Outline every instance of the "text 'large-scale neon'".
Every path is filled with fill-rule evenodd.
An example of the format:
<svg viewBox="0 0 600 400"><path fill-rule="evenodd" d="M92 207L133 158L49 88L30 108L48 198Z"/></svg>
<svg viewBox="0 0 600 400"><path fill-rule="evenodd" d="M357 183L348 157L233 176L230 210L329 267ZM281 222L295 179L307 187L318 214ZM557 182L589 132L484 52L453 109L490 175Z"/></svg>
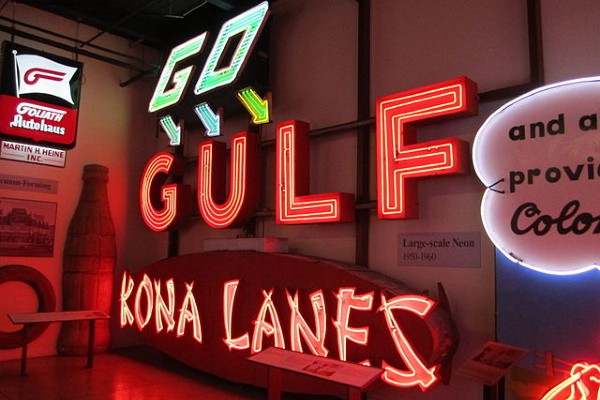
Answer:
<svg viewBox="0 0 600 400"><path fill-rule="evenodd" d="M468 169L468 144L460 139L452 138L416 144L415 122L442 117L475 114L477 109L476 97L477 93L476 85L465 77L452 80L395 94L378 99L376 109L377 157L378 215L381 219L415 218L418 214L416 203L417 188L415 178L426 177L444 174L456 174L465 173Z"/></svg>

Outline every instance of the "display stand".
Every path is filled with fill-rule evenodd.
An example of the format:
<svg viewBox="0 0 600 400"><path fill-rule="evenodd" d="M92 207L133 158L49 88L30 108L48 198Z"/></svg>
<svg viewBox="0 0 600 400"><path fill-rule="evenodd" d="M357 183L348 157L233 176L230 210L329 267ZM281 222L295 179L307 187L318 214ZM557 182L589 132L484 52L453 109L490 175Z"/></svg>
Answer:
<svg viewBox="0 0 600 400"><path fill-rule="evenodd" d="M8 316L13 324L23 324L23 337L21 367L21 376L26 375L27 345L28 343L27 336L29 325L41 323L76 321L89 321L89 326L88 347L86 368L91 368L93 365L95 327L95 320L111 319L106 312L98 310L86 310L84 311L43 312L27 313L9 313Z"/></svg>
<svg viewBox="0 0 600 400"><path fill-rule="evenodd" d="M483 400L505 400L505 393L504 378L501 378L496 384L492 385L484 385L483 390Z"/></svg>
<svg viewBox="0 0 600 400"><path fill-rule="evenodd" d="M383 369L321 357L272 347L248 357L248 360L268 367L268 400L280 400L283 387L283 372L288 371L347 386L347 400L361 400L363 391L381 376Z"/></svg>
<svg viewBox="0 0 600 400"><path fill-rule="evenodd" d="M510 368L518 362L528 351L528 350L503 343L489 341L472 357L469 359L458 369L457 374L466 378L479 382L483 384L483 400L504 400L504 379Z"/></svg>

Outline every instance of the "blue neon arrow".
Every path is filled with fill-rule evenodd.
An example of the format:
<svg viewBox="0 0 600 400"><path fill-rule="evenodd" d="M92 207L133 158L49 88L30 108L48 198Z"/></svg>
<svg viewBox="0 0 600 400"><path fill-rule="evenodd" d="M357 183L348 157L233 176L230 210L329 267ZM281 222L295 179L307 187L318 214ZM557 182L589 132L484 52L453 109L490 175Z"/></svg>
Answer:
<svg viewBox="0 0 600 400"><path fill-rule="evenodd" d="M220 123L221 117L220 112L215 113L211 108L209 104L205 102L195 106L194 110L197 115L205 127L206 128L205 135L211 137L220 136Z"/></svg>
<svg viewBox="0 0 600 400"><path fill-rule="evenodd" d="M181 121L176 125L173 119L169 114L165 116L160 118L159 122L163 130L169 138L171 146L179 146L181 143L181 136L183 121Z"/></svg>

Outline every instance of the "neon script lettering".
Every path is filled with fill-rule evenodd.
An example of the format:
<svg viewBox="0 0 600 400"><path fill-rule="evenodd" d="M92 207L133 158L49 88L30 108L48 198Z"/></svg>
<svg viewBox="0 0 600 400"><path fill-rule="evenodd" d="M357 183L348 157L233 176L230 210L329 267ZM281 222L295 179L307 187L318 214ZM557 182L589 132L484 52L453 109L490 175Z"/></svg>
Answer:
<svg viewBox="0 0 600 400"><path fill-rule="evenodd" d="M537 236L543 236L549 233L554 227L559 235L564 235L572 233L576 235L581 235L587 233L600 234L600 216L595 216L587 212L579 212L580 204L579 200L572 200L563 207L558 216L554 219L551 215L543 214L535 203L531 202L524 203L517 208L511 220L511 228L514 233L518 235L522 235L532 232Z"/></svg>
<svg viewBox="0 0 600 400"><path fill-rule="evenodd" d="M342 288L337 291L336 317L333 321L338 345L338 356L340 360L347 360L349 350L346 342L351 341L361 346L369 347L369 326L352 326L353 314L369 312L381 313L390 336L401 359L405 365L400 367L392 365L384 359L380 360L383 371L382 380L391 385L401 387L420 387L423 391L439 379L435 374L438 366L427 367L418 352L412 347L403 327L392 311L401 310L424 320L435 306L435 301L419 295L399 295L388 300L381 292L381 306L374 310L373 305L375 297L374 291L357 295L356 288ZM265 348L264 339L271 337L274 346L304 353L303 342L307 347L306 352L325 357L330 353L325 344L327 336L327 309L323 292L319 290L310 294L313 323L308 324L298 307L298 294L285 293L288 309L282 310L277 308L273 298L279 294L273 289L261 291L262 302L252 323L254 332L244 332L234 338L234 306L240 280L231 280L223 284L223 311L222 315L225 337L221 339L230 351L249 351L256 354ZM202 345L203 337L201 315L208 315L202 312L200 300L194 293L194 282L184 282L185 290L184 299L178 302L173 278L162 282L145 274L137 284L132 276L125 271L123 275L119 302L121 328L136 325L140 332L153 326L156 332L164 335L173 334L179 338L191 334L198 345ZM289 312L289 331L287 338L281 321L280 312ZM363 360L364 364L371 365L370 360Z"/></svg>
<svg viewBox="0 0 600 400"><path fill-rule="evenodd" d="M568 400L572 399L587 400L595 400L600 398L600 364L576 363L571 369L569 377L549 390L543 397L542 400Z"/></svg>

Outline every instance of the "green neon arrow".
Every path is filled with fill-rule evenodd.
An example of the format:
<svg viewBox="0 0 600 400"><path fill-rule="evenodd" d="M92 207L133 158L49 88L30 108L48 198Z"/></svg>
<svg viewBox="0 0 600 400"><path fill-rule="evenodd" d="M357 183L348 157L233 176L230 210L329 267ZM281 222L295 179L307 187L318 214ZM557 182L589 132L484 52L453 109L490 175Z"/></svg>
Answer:
<svg viewBox="0 0 600 400"><path fill-rule="evenodd" d="M212 109L208 103L204 102L194 107L194 111L204 125L206 130L204 135L211 137L220 136L220 128L221 112L219 109L216 114Z"/></svg>
<svg viewBox="0 0 600 400"><path fill-rule="evenodd" d="M270 117L270 107L269 94L266 99L261 98L253 88L249 87L237 92L237 96L242 104L252 116L251 122L256 125L261 124L265 124L271 122Z"/></svg>
<svg viewBox="0 0 600 400"><path fill-rule="evenodd" d="M181 121L176 125L173 119L169 114L165 116L160 118L159 122L163 130L169 138L171 146L179 146L181 143L181 134L183 127L183 121Z"/></svg>

